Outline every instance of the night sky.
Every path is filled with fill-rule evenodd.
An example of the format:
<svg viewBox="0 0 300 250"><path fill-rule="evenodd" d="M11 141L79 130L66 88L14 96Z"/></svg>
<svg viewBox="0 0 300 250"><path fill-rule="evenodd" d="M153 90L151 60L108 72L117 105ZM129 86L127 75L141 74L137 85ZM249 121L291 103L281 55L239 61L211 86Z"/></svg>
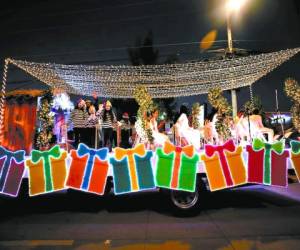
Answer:
<svg viewBox="0 0 300 250"><path fill-rule="evenodd" d="M142 39L152 30L154 46L159 50L159 63L163 63L169 56L177 56L179 63L194 60L200 60L212 52L201 52L199 48L199 41L210 31L215 29L218 33L217 40L211 50L217 50L227 46L226 27L224 7L224 1L218 0L112 0L48 1L32 1L28 0L19 5L14 1L10 1L6 6L2 6L0 11L1 27L0 54L2 63L5 57L40 62L50 62L70 64L105 64L109 65L130 64L127 49L134 46L138 37ZM300 47L300 5L298 0L249 0L234 20L233 25L234 47L253 51L266 52L289 48ZM262 97L263 104L266 111L273 111L275 107L275 89L279 90L279 104L282 111L288 111L291 104L282 91L284 78L293 77L300 81L300 54L254 84L254 94ZM9 71L9 89L40 87L44 86L21 71L13 67ZM238 92L238 103L240 107L249 98L249 91L247 87ZM184 102L205 101L206 96L177 99L178 103Z"/></svg>

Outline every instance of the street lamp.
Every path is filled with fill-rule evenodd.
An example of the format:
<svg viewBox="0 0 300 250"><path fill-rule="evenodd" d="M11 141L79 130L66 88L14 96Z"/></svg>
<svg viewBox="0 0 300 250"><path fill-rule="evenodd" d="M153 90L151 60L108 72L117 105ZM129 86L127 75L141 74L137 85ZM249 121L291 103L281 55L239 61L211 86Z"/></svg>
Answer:
<svg viewBox="0 0 300 250"><path fill-rule="evenodd" d="M228 51L231 55L233 52L233 44L232 33L231 22L232 14L238 12L243 5L245 4L246 0L228 0L227 3L226 7L227 17L227 35L228 47ZM231 90L232 106L233 116L234 118L237 114L237 97L236 90L234 89Z"/></svg>

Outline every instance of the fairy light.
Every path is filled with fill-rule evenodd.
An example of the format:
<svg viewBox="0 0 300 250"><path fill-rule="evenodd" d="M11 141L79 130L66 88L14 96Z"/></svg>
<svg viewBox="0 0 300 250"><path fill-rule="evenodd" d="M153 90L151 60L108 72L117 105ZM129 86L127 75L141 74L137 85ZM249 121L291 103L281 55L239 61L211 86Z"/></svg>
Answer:
<svg viewBox="0 0 300 250"><path fill-rule="evenodd" d="M8 57L5 61L3 73L2 85L1 89L0 98L0 142L3 141L3 140L2 135L3 137L4 121L5 103L6 88L7 78L8 66L11 61Z"/></svg>
<svg viewBox="0 0 300 250"><path fill-rule="evenodd" d="M295 48L276 52L237 58L211 61L207 62L198 62L178 64L156 65L129 66L125 65L115 66L66 65L49 63L38 63L19 60L11 60L10 62L41 81L52 87L62 89L71 94L80 94L91 95L95 92L100 94L104 97L123 98L132 98L135 89L141 85L145 86L150 94L154 98L161 98L196 95L208 93L209 89L218 87L224 90L234 89L251 85L262 77L267 74L299 52L300 48Z"/></svg>

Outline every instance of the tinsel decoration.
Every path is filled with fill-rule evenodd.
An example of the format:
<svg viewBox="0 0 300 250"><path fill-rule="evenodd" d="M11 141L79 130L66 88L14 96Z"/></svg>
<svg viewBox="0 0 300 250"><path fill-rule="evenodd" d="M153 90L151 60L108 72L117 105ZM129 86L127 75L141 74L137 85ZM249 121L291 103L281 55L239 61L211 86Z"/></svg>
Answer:
<svg viewBox="0 0 300 250"><path fill-rule="evenodd" d="M294 105L291 107L291 111L293 124L295 128L299 133L300 131L300 87L298 83L295 79L289 78L285 80L285 89L286 95L292 99Z"/></svg>
<svg viewBox="0 0 300 250"><path fill-rule="evenodd" d="M149 94L147 90L144 86L140 86L135 89L134 93L134 97L136 101L139 105L138 114L137 112L138 120L137 118L138 124L137 122L138 127L137 130L143 130L139 134L142 138L143 142L148 142L152 144L154 140L153 135L152 137L152 132L147 122L147 112L151 112L152 109L153 111L154 104L152 98Z"/></svg>
<svg viewBox="0 0 300 250"><path fill-rule="evenodd" d="M258 96L254 96L253 99L253 101L250 101L250 100L246 102L243 106L244 110L249 112L250 114L253 113L254 110L258 110L259 114L262 115L263 113L262 104L260 98Z"/></svg>
<svg viewBox="0 0 300 250"><path fill-rule="evenodd" d="M199 119L198 118L200 111L200 104L197 102L193 104L192 109L192 125L194 129L199 129L200 127Z"/></svg>
<svg viewBox="0 0 300 250"><path fill-rule="evenodd" d="M39 108L38 115L38 121L40 122L40 126L36 141L36 147L41 150L41 149L50 147L50 143L53 137L53 135L54 117L52 113L51 114L51 109L53 98L51 92L47 92L41 99L40 110Z"/></svg>
<svg viewBox="0 0 300 250"><path fill-rule="evenodd" d="M216 109L217 109L217 121L215 125L216 126L216 130L219 135L222 139L224 141L225 141L231 138L231 133L229 128L230 118L230 114L232 110L231 107L227 101L225 97L222 96L222 90L219 88L213 88L209 90L208 96L208 100L211 105Z"/></svg>

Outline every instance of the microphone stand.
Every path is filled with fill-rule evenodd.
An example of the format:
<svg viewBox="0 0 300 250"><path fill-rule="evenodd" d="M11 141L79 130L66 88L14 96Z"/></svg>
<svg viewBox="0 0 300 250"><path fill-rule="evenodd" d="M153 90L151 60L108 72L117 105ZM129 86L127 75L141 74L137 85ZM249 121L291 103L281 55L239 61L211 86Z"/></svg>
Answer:
<svg viewBox="0 0 300 250"><path fill-rule="evenodd" d="M281 120L280 126L281 124L282 139L286 139L285 137L283 123L283 119L281 119L281 114L279 108L278 96L277 89L275 89L276 104L276 108L277 118L278 121Z"/></svg>

